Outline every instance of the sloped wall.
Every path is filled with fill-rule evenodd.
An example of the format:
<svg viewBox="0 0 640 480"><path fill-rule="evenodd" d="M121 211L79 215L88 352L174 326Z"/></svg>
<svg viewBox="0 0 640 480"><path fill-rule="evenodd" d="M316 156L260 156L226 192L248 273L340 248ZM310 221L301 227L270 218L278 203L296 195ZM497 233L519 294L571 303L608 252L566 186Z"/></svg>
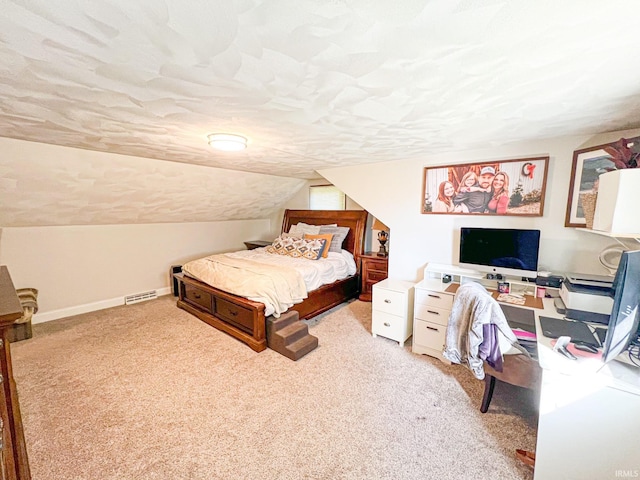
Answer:
<svg viewBox="0 0 640 480"><path fill-rule="evenodd" d="M64 147L4 138L0 138L0 227L131 224L198 222L266 218L301 188L305 181L300 179L235 171L217 168Z"/></svg>

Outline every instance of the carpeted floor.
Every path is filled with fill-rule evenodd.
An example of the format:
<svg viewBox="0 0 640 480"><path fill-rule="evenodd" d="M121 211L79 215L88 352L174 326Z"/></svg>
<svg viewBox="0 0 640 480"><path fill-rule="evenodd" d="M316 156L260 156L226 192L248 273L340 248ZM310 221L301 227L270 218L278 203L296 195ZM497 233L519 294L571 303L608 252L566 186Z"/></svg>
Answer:
<svg viewBox="0 0 640 480"><path fill-rule="evenodd" d="M478 412L484 385L461 366L448 366L430 357L411 354L410 340L404 348L389 340L370 336L371 304L354 300L308 322L311 333L319 337L320 347L295 363L269 349L259 354L176 307L174 297L169 296L135 305L118 307L34 326L34 338L12 344L13 366L19 393L33 480L181 479L532 479L532 471L515 460L515 448L535 450L537 393L498 382L488 414Z"/></svg>

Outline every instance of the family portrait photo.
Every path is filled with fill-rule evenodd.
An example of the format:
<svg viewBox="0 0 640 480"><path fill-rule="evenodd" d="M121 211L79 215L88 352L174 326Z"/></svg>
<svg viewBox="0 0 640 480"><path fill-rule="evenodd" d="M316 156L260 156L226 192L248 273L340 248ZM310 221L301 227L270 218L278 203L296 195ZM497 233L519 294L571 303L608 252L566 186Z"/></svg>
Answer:
<svg viewBox="0 0 640 480"><path fill-rule="evenodd" d="M547 169L549 157L534 158L432 167L425 167L423 183L422 214L470 214L532 216L543 216Z"/></svg>

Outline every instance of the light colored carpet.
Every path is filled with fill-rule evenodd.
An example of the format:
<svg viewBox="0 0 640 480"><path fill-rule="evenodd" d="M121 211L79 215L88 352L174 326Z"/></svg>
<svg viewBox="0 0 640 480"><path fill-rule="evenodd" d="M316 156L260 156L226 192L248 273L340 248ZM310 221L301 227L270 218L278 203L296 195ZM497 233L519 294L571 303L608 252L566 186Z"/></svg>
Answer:
<svg viewBox="0 0 640 480"><path fill-rule="evenodd" d="M410 340L404 348L389 340L370 336L371 304L354 300L308 322L311 333L319 337L320 347L295 363L271 350L258 353L176 307L174 297L169 296L140 304L109 309L34 326L34 338L11 345L33 480L169 479L532 479L532 471L515 460L515 448L535 449L537 393L498 382L488 414L478 412L484 385L461 366L447 366L435 359L410 353Z"/></svg>

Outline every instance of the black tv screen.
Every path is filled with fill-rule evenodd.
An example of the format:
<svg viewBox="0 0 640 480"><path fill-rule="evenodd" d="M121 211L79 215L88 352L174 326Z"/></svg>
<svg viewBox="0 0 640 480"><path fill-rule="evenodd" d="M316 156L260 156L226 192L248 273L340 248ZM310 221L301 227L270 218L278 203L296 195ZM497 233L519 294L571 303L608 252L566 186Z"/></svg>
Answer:
<svg viewBox="0 0 640 480"><path fill-rule="evenodd" d="M461 231L460 244L460 263L478 267L480 270L515 275L535 275L538 268L538 261L540 234L540 230L510 229L486 228L472 228L462 227Z"/></svg>

